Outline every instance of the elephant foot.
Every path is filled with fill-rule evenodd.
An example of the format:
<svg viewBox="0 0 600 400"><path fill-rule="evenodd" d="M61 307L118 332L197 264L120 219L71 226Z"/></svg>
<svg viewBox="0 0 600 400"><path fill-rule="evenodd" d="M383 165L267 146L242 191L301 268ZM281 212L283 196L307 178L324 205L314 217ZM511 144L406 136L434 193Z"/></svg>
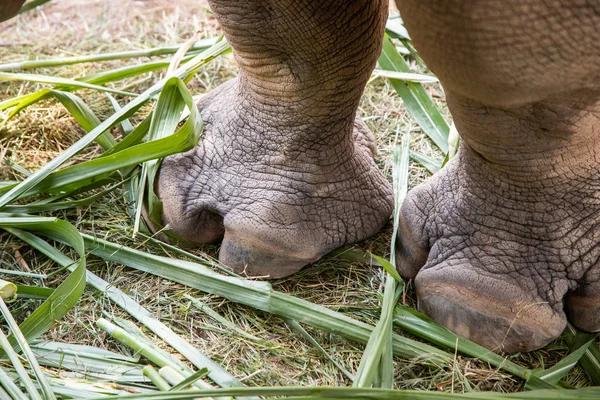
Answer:
<svg viewBox="0 0 600 400"><path fill-rule="evenodd" d="M415 280L419 309L452 331L490 349L512 352L530 351L544 346L563 332L568 318L575 326L588 331L600 331L600 232L598 225L600 214L598 171L592 165L586 172L567 177L567 165L555 165L555 177L521 173L519 180L499 172L498 165L491 163L464 143L459 153L439 174L410 192L401 209L400 239L397 248L398 270L402 276Z"/></svg>
<svg viewBox="0 0 600 400"><path fill-rule="evenodd" d="M205 128L201 143L191 151L166 158L162 164L156 191L163 204L163 222L179 237L197 243L212 243L222 240L219 256L220 261L238 274L278 279L292 274L335 248L361 240L378 232L387 221L392 211L393 199L390 185L377 168L373 160L375 149L374 138L361 120L331 121L319 116L299 121L284 108L273 114L250 92L246 92L239 80L232 80L207 95L199 105Z"/></svg>

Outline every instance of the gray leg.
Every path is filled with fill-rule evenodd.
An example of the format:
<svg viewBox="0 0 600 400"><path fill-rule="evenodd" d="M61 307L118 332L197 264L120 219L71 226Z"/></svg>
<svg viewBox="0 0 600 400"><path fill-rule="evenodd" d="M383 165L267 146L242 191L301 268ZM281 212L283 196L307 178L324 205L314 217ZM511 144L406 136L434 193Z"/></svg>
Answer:
<svg viewBox="0 0 600 400"><path fill-rule="evenodd" d="M373 137L363 123L355 118L361 94L379 55L387 11L386 0L333 1L249 0L212 0L211 6L233 48L240 69L239 77L208 94L199 105L206 124L205 136L197 148L186 154L168 158L163 162L158 188L164 207L164 219L177 234L189 240L201 243L223 240L219 259L238 272L256 276L281 277L292 273L341 245L361 240L377 232L387 221L392 209L392 196L389 184L377 169L372 158L374 151Z"/></svg>
<svg viewBox="0 0 600 400"><path fill-rule="evenodd" d="M449 106L463 140L459 155L439 174L412 192L403 206L402 244L398 246L399 270L406 277L414 278L421 309L448 328L488 347L511 351L525 351L541 347L560 334L567 322L562 300L569 294L567 312L576 324L584 329L599 330L600 321L584 324L582 315L598 317L598 268L600 256L600 148L597 132L600 121L600 29L600 6L597 2L523 0L463 2L456 0L399 0L399 6L415 45L432 70L439 76L447 94Z"/></svg>

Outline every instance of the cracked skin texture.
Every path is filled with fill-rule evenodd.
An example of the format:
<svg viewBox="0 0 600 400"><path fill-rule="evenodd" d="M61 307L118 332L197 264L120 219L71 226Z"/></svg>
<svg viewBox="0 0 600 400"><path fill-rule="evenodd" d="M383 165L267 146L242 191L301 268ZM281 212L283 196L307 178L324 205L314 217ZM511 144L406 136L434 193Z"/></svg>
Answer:
<svg viewBox="0 0 600 400"><path fill-rule="evenodd" d="M162 165L158 185L158 194L164 205L164 219L175 233L187 240L201 243L222 241L219 260L240 274L270 278L285 277L342 245L359 241L378 232L388 220L393 208L392 189L373 161L376 146L372 135L355 114L361 94L379 55L387 8L384 1L358 1L355 6L342 10L334 0L317 4L292 1L229 1L211 1L211 6L233 47L240 70L238 78L221 86L206 96L199 105L205 125L203 141L190 152L165 159ZM340 58L335 51L339 45L345 46L344 58ZM341 23L353 28L352 32L337 29Z"/></svg>
<svg viewBox="0 0 600 400"><path fill-rule="evenodd" d="M600 5L585 0L479 0L471 3L457 0L399 0L398 5L414 43L426 63L441 80L462 141L458 155L442 171L410 192L401 209L400 239L397 245L398 271L415 282L420 310L455 332L491 349L514 352L538 349L561 334L568 321L587 331L600 331L600 232L598 228L600 195L598 123L600 100ZM240 69L239 77L208 94L199 105L206 126L204 140L193 151L164 159L157 188L164 205L164 219L173 231L189 240L201 243L223 241L219 260L241 274L274 278L289 275L335 248L373 235L388 219L393 206L390 187L373 163L374 146L371 134L356 117L358 101L379 54L387 9L384 1L360 0L349 2L211 0L211 6L232 46Z"/></svg>
<svg viewBox="0 0 600 400"><path fill-rule="evenodd" d="M598 128L600 124L600 90L598 86L600 54L600 3L584 1L483 1L473 2L400 0L398 5L416 47L427 64L440 79L462 141L458 155L444 170L411 192L402 206L401 238L397 248L399 273L414 280L421 310L453 331L491 349L513 352L537 349L559 336L569 321L577 327L589 331L600 331L600 178Z"/></svg>

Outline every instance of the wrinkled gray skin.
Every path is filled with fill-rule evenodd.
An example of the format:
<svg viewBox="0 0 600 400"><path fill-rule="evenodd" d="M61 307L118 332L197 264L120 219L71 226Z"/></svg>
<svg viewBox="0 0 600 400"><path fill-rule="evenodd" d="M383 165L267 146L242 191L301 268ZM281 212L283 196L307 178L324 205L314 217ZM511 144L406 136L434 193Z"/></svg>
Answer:
<svg viewBox="0 0 600 400"><path fill-rule="evenodd" d="M599 143L595 130L599 123L600 3L580 0L401 0L398 5L418 51L445 87L450 108L463 139L458 156L441 172L412 191L402 207L401 238L397 251L401 275L415 280L420 309L455 332L493 349L515 352L537 349L562 333L568 317L575 326L588 331L600 331L600 230L596 229L600 214ZM195 150L164 160L157 190L164 203L164 219L175 232L187 239L202 243L223 240L219 259L238 272L274 278L289 275L336 247L371 236L385 224L392 210L392 190L373 163L373 137L355 116L360 95L379 54L387 9L383 0L212 0L210 4L234 49L240 68L239 78L220 87L199 104L206 123L205 137Z"/></svg>

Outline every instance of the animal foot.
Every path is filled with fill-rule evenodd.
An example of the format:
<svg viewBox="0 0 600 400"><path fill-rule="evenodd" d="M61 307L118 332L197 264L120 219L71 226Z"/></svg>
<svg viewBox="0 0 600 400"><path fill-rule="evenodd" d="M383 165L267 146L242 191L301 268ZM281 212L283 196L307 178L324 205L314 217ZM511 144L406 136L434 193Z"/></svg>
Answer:
<svg viewBox="0 0 600 400"><path fill-rule="evenodd" d="M372 158L375 149L371 134L361 121L329 121L326 115L308 115L299 117L275 102L262 103L243 89L238 80L233 80L207 95L199 105L205 125L204 137L199 145L189 152L169 157L163 161L156 190L163 203L163 220L174 233L186 240L198 243L222 242L219 257L221 262L241 275L280 278L291 274L339 246L361 240L378 232L392 213L393 199L390 185L376 167Z"/></svg>
<svg viewBox="0 0 600 400"><path fill-rule="evenodd" d="M456 333L491 349L513 352L528 351L542 347L560 335L569 319L575 326L588 331L600 331L600 232L597 228L599 213L597 174L589 174L584 177L547 181L522 174L528 182L511 182L465 144L456 158L442 172L410 192L401 210L400 238L397 248L398 269L401 275L414 280L420 310Z"/></svg>

